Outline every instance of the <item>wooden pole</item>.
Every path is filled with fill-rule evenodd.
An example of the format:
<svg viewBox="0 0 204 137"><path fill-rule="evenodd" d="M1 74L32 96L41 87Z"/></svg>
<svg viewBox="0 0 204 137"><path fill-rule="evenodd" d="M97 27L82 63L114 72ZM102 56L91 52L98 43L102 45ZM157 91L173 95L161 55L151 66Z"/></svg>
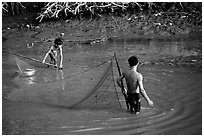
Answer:
<svg viewBox="0 0 204 137"><path fill-rule="evenodd" d="M126 106L128 110L129 108L129 104L127 99L127 95L123 92L124 86L123 80L121 80L121 84L122 88L121 86L122 90L122 93L125 99L126 103ZM121 73L120 67L116 56L116 53L114 53L114 55L116 63L118 70L119 76L123 75Z"/></svg>

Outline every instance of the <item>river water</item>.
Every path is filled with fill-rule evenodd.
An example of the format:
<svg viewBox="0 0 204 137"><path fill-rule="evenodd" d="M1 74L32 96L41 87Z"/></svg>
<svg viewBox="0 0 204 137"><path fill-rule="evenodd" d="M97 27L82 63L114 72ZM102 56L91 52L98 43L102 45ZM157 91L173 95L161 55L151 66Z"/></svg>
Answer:
<svg viewBox="0 0 204 137"><path fill-rule="evenodd" d="M113 40L103 44L87 45L76 44L75 46L64 49L64 69L61 71L50 68L46 69L41 69L35 72L35 68L26 73L27 76L21 76L17 73L18 69L13 56L3 52L2 65L2 80L3 103L2 116L3 134L55 134L69 134L73 135L77 134L90 135L88 134L101 135L117 135L130 134L153 135L157 134L176 135L202 134L202 72L188 67L178 67L167 65L152 65L151 63L144 65L147 62L165 57L189 56L197 54L198 47L202 47L201 37L189 37L182 39L155 40L145 39ZM122 70L128 69L127 59L131 55L136 55L143 64L138 67L138 71L142 73L144 78L144 86L148 95L154 103L154 107L149 107L143 97L142 102L142 109L140 114L136 115L132 115L124 109L118 110L98 109L100 110L88 109L70 109L66 107L88 93L86 89L88 84L83 78L72 80L71 83L63 83L63 79L69 75L79 72L96 65L111 58L116 52ZM37 46L35 47L19 51L21 54L42 59L45 53L38 52L43 47ZM102 74L101 71L95 72L89 74L90 77L98 77ZM79 91L75 92L74 88L78 86L78 83L83 81ZM58 93L52 88L60 88L61 93ZM3 45L10 45L8 41ZM58 83L53 81L59 80Z"/></svg>

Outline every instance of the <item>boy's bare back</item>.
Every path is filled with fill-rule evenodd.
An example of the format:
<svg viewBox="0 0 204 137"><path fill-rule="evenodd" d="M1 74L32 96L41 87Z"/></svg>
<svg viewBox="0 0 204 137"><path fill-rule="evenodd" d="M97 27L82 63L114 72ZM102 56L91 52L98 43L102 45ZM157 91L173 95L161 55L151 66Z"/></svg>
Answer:
<svg viewBox="0 0 204 137"><path fill-rule="evenodd" d="M123 73L124 76L126 81L127 87L127 93L139 93L140 92L139 89L139 79L141 76L142 75L138 72L133 71L129 70L129 71Z"/></svg>
<svg viewBox="0 0 204 137"><path fill-rule="evenodd" d="M137 57L133 56L131 56L128 60L130 68L130 70L126 72L122 73L122 75L118 77L117 82L118 86L122 88L122 92L126 92L130 94L139 93L141 93L143 96L147 101L150 106L153 106L153 103L147 95L145 90L143 86L143 77L141 73L137 72L138 61ZM125 78L127 86L127 90L122 86L121 82L123 78Z"/></svg>

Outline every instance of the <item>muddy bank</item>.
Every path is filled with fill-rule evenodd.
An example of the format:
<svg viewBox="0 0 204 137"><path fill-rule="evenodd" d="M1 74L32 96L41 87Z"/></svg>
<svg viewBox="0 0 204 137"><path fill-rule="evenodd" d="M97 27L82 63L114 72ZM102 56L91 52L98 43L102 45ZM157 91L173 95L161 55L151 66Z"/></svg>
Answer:
<svg viewBox="0 0 204 137"><path fill-rule="evenodd" d="M3 53L7 52L10 49L17 52L22 50L26 51L29 47L30 48L37 46L41 46L41 48L38 52L44 53L47 49L48 45L50 45L53 39L61 33L65 33L65 51L71 47L75 47L80 44L88 44L91 46L98 44L107 44L107 42L111 42L138 41L138 42L143 41L147 42L156 40L163 41L175 41L188 39L196 36L201 37L202 29L200 23L200 17L196 15L191 15L187 16L182 13L165 13L159 14L145 15L141 14L121 17L109 16L103 17L98 19L90 20L85 19L80 21L75 19L74 20L47 21L39 23L35 22L35 19L37 16L36 12L32 14L26 14L17 16L13 18L11 17L3 18L2 34L3 48ZM174 57L162 58L155 60L153 60L153 64L166 64L178 66L181 65L201 68L201 61L202 49L200 45L196 45L192 47L197 48L196 53L191 56L185 57L186 56L181 56L177 58ZM9 45L6 44L8 40L15 37L17 43L9 43ZM20 38L24 37L24 39Z"/></svg>
<svg viewBox="0 0 204 137"><path fill-rule="evenodd" d="M41 22L38 22L36 19L39 14L35 13L28 13L12 17L3 17L2 26L3 32L9 29L16 28L22 29L23 28L36 28L48 26L51 27L65 27L71 31L76 31L89 34L87 33L96 32L94 33L101 36L105 34L108 38L112 35L113 36L117 35L117 37L121 36L144 37L148 37L153 38L157 37L161 38L170 37L189 34L193 32L197 32L202 31L202 19L199 13L192 14L188 14L184 12L161 12L157 14L150 14L140 13L136 14L119 16L109 15L105 15L99 18L93 19L84 19L80 20L74 19L69 19L65 20L61 19L49 20Z"/></svg>

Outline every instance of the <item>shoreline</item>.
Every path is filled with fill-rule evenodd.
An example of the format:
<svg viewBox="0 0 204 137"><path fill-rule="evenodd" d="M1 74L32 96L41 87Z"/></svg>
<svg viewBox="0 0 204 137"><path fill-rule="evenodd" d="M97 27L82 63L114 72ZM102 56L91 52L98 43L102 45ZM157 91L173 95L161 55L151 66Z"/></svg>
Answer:
<svg viewBox="0 0 204 137"><path fill-rule="evenodd" d="M69 20L49 21L45 21L39 24L33 24L33 18L37 15L33 14L28 14L16 16L14 19L3 18L2 35L2 42L5 42L10 39L10 35L14 35L15 38L15 33L22 32L22 33L26 32L30 35L26 35L26 41L22 41L22 45L26 44L30 44L35 41L42 41L40 42L46 45L48 44L42 42L50 41L48 40L54 38L61 33L65 33L65 38L67 45L75 46L76 43L87 44L91 46L95 44L100 44L108 42L112 42L137 41L150 41L154 40L165 41L175 41L188 39L192 39L200 37L202 38L202 26L195 26L187 27L182 30L177 28L181 27L174 25L175 29L181 30L175 34L171 34L170 31L157 28L152 29L152 24L145 24L144 25L145 21L138 21L136 16L131 16L130 18L114 17L110 16L101 18L93 20ZM184 66L188 66L197 68L202 69L202 46L197 48L196 55L187 56L183 56L162 58L150 61L152 63L150 64L163 65ZM13 49L22 50L23 46L19 45L11 48ZM3 43L3 54L6 51L4 50L12 47L5 47ZM148 23L149 23L152 18L149 17ZM140 28L136 25L133 24L140 24ZM27 19L22 21L23 17ZM43 51L47 48L44 46ZM156 34L155 31L159 31ZM23 22L19 24L18 22Z"/></svg>

